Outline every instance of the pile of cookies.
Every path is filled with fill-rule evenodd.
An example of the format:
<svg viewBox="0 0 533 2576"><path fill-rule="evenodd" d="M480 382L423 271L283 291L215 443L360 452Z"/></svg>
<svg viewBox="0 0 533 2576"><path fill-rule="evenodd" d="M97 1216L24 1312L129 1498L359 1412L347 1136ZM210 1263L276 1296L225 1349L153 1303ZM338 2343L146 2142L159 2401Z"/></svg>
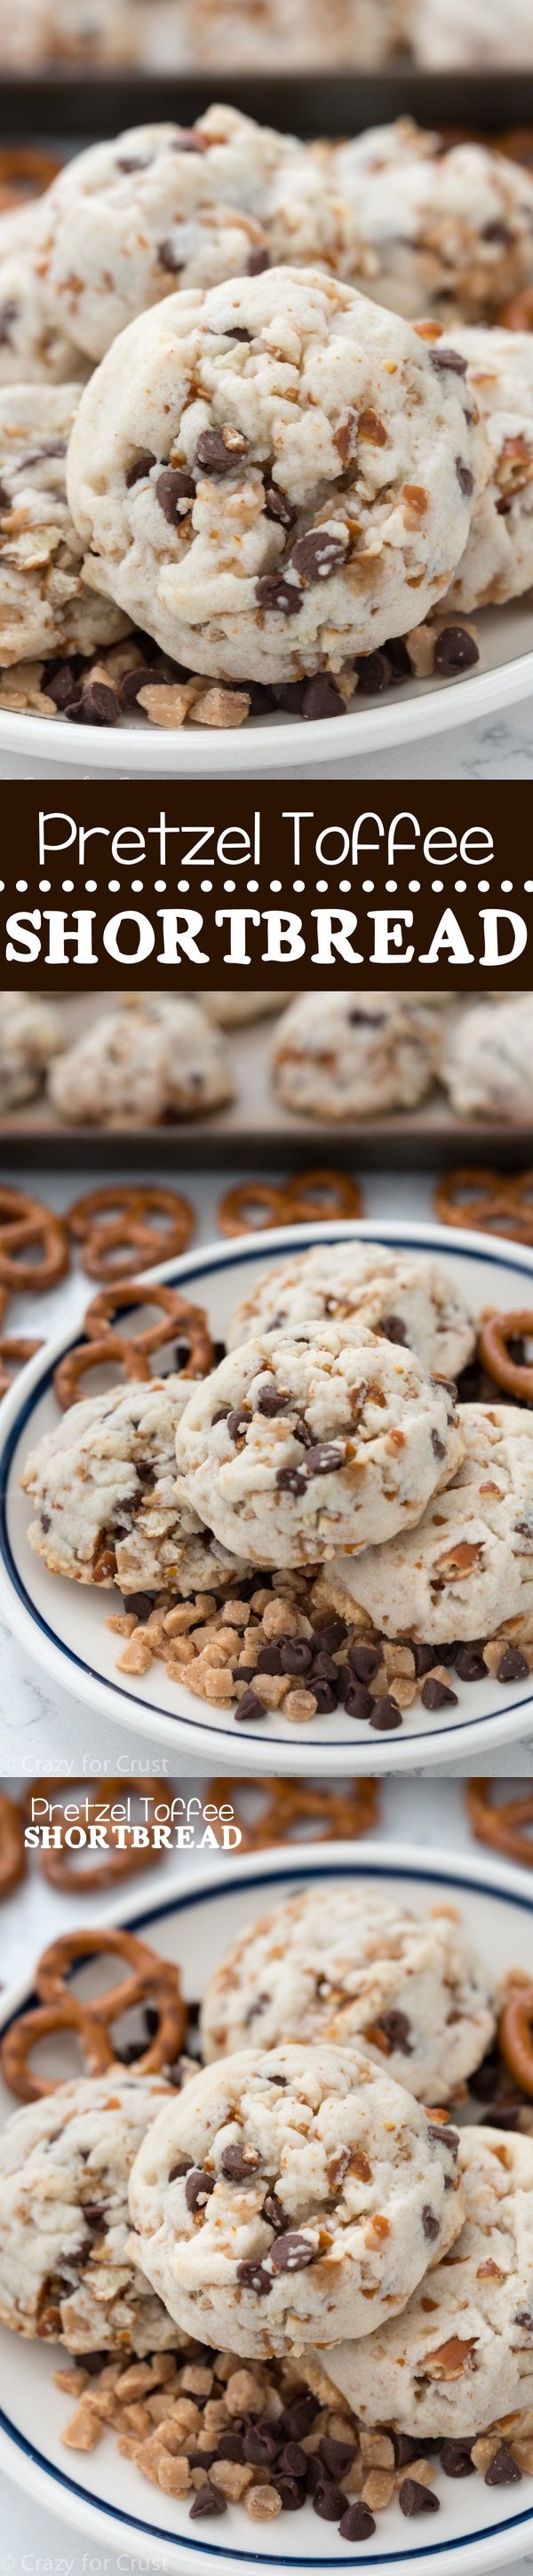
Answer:
<svg viewBox="0 0 533 2576"><path fill-rule="evenodd" d="M350 1716L383 1732L397 1727L418 1693L429 1712L458 1705L449 1666L468 1684L492 1672L505 1685L527 1679L533 1663L532 1371L513 1356L513 1402L506 1401L507 1346L517 1319L500 1317L501 1383L476 1369L477 1326L462 1291L436 1261L353 1238L332 1245L327 1239L262 1275L230 1321L226 1354L218 1359L196 1309L191 1311L183 1372L76 1401L26 1460L21 1481L33 1507L28 1539L51 1575L122 1592L122 1606L109 1622L123 1642L118 1669L140 1679L161 1655L172 1680L252 1726L277 1710L296 1725L330 1717L341 1702Z"/></svg>
<svg viewBox="0 0 533 2576"><path fill-rule="evenodd" d="M519 163L478 142L450 144L404 120L341 144L310 145L215 106L192 127L141 127L75 156L38 200L0 215L0 708L103 728L136 711L163 727L237 725L280 708L308 719L344 714L356 691L372 695L414 676L455 676L479 659L470 611L524 595L533 581L533 368L529 333L500 327L533 278L533 177Z"/></svg>
<svg viewBox="0 0 533 2576"><path fill-rule="evenodd" d="M524 71L533 66L533 38L529 0L511 0L504 28L496 0L468 0L467 8L441 0L336 0L326 15L322 0L264 0L260 9L249 0L201 0L194 9L191 0L120 0L61 0L54 8L49 0L21 0L16 13L0 0L0 64L24 73L44 64L136 68L173 73L234 67L240 72L299 71L303 73L338 66L352 70L374 70L402 55L432 67L454 69L463 66L512 65Z"/></svg>
<svg viewBox="0 0 533 2576"><path fill-rule="evenodd" d="M344 1877L305 1890L247 1927L211 1974L200 2008L181 2005L179 1973L128 1933L65 1935L38 1963L36 1991L57 1996L12 2024L3 2045L3 2072L24 2100L0 2139L0 2316L20 2336L57 2342L75 2363L56 2372L56 2385L79 2401L62 2437L70 2448L91 2451L109 2427L124 2458L196 2520L242 2505L252 2522L268 2521L307 2504L349 2544L372 2537L378 2514L396 2502L406 2518L440 2509L443 2476L483 2475L488 2486L517 2482L533 2469L533 2061L517 2075L512 2035L518 2007L532 1999L518 1972L499 1992L468 1940L453 1902L418 1917L399 1898ZM62 1993L92 2070L80 2080L56 2083L31 2071L32 2052L44 2028L62 2030ZM95 1947L124 1955L127 1981L81 2009L68 1975ZM135 2001L145 2021L134 2039L114 2049L113 2022ZM98 2043L109 2048L102 2072L93 2068Z"/></svg>

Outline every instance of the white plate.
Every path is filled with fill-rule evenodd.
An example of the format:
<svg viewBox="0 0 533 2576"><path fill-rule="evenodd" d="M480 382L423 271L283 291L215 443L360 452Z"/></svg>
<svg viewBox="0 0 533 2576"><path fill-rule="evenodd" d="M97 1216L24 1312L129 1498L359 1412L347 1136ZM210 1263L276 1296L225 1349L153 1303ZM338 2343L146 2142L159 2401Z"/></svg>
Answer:
<svg viewBox="0 0 533 2576"><path fill-rule="evenodd" d="M185 1686L169 1681L164 1664L155 1661L142 1680L116 1673L120 1642L105 1625L113 1609L113 1593L52 1577L29 1547L26 1532L33 1508L20 1489L19 1478L25 1456L59 1417L51 1378L58 1359L79 1336L70 1329L30 1361L0 1407L0 1608L18 1638L48 1673L95 1709L194 1762L197 1752L215 1766L290 1774L328 1771L345 1774L355 1761L361 1774L424 1766L465 1754L480 1755L527 1733L533 1725L533 1680L503 1686L489 1677L477 1685L463 1685L452 1675L459 1705L446 1717L430 1714L417 1699L394 1736L381 1737L339 1709L300 1728L276 1711L255 1727L239 1723L232 1712L198 1699ZM532 1301L533 1254L478 1235L423 1222L406 1225L397 1219L376 1227L369 1221L298 1225L208 1246L161 1266L152 1276L182 1287L207 1310L214 1338L223 1338L236 1303L268 1265L321 1240L332 1242L361 1236L409 1251L436 1254L466 1294L475 1314L492 1303L504 1311Z"/></svg>
<svg viewBox="0 0 533 2576"><path fill-rule="evenodd" d="M279 768L283 774L299 769L306 773L319 763L355 760L401 743L408 744L505 711L533 693L533 625L531 607L519 601L506 608L484 611L477 620L483 665L456 681L409 682L376 701L356 696L354 707L344 718L305 723L280 715L249 721L242 728L223 730L192 728L172 733L141 723L125 722L112 730L62 723L31 716L0 714L0 776L3 751L37 762L40 773L50 767L57 777L65 769L106 771L118 776L262 775Z"/></svg>
<svg viewBox="0 0 533 2576"><path fill-rule="evenodd" d="M467 2552L468 2576L499 2569L533 2546L533 2480L525 2478L519 2488L487 2489L482 2479L453 2482L438 2474L440 2511L431 2544L419 2523L406 2521L397 2505L378 2518L374 2537L358 2550L341 2541L334 2526L321 2524L308 2503L296 2517L281 2516L266 2534L237 2507L215 2524L217 2539L193 2537L187 2507L153 2489L132 2464L121 2459L112 2433L90 2455L62 2449L61 2435L70 2411L67 2398L52 2386L59 2351L2 2332L0 2336L0 2366L5 2397L0 2414L0 2465L40 2504L101 2543L142 2562L168 2565L182 2576L247 2576L247 2570L285 2568L316 2576L339 2569L416 2571L416 2576L460 2576ZM218 1863L201 1882L183 1873L163 1901L143 1910L138 1896L106 1912L105 1921L126 1921L182 1967L185 1994L199 1996L213 1964L246 1923L259 1917L279 1889L280 1899L315 1878L377 1880L421 1914L448 1892L458 1902L466 1929L496 1979L517 1963L533 1965L531 1897L524 1874L499 1865L490 1857L457 1860L435 1850L427 1864L414 1847L390 1849L379 1843L364 1853L350 1845L260 1854ZM1 2025L30 2000L28 1981L2 1999ZM0 2119L13 2108L12 2097L0 2091Z"/></svg>

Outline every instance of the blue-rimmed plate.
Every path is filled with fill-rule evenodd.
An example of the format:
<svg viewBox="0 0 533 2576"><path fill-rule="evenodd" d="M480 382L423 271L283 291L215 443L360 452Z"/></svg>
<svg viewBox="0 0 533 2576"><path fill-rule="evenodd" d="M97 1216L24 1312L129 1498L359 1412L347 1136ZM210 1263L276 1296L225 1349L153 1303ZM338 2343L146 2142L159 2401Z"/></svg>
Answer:
<svg viewBox="0 0 533 2576"><path fill-rule="evenodd" d="M215 2525L216 2541L205 2526L191 2526L187 2506L149 2486L135 2465L120 2458L112 2432L88 2456L64 2449L61 2436L71 2410L67 2398L52 2385L59 2351L12 2335L0 2330L0 2464L41 2506L121 2555L119 2564L157 2564L190 2576L249 2576L249 2571L285 2568L300 2576L325 2576L342 2568L398 2571L398 2576L464 2576L499 2569L533 2548L533 2477L512 2488L487 2488L481 2477L451 2482L438 2471L439 2516L431 2520L431 2541L394 2506L377 2519L375 2535L364 2547L350 2547L306 2505L297 2516L282 2515L265 2533L235 2506ZM445 1899L456 1905L467 1931L497 1980L518 1962L533 1969L532 1897L524 1875L488 1858L460 1858L434 1851L427 1861L415 1846L391 1848L377 1842L363 1852L347 1844L225 1859L200 1874L182 1873L160 1903L141 1908L138 1896L106 1912L104 1921L126 1923L182 1967L184 1990L189 1997L201 1995L213 1964L237 1934L276 1901L317 1878L335 1882L348 1874L364 1884L386 1882L388 1891L421 1914ZM1 2027L32 2000L27 1982L2 1998ZM0 2089L0 2120L13 2108L12 2097Z"/></svg>
<svg viewBox="0 0 533 2576"><path fill-rule="evenodd" d="M55 1364L76 1338L71 1329L30 1362L3 1403L0 1416L0 1609L23 1645L53 1678L90 1706L186 1758L192 1769L199 1754L218 1768L237 1767L251 1771L344 1773L355 1764L359 1772L419 1767L467 1755L477 1758L533 1729L533 1679L503 1686L489 1678L474 1685L457 1682L458 1706L433 1718L417 1699L393 1737L382 1737L339 1710L299 1728L277 1712L255 1724L239 1724L232 1713L197 1698L182 1685L169 1681L165 1665L156 1661L141 1680L119 1674L116 1667L120 1645L105 1624L113 1608L113 1594L50 1577L27 1543L27 1528L33 1510L20 1491L19 1478L25 1455L58 1418L52 1380ZM382 1241L403 1251L433 1253L463 1288L476 1315L489 1306L507 1310L533 1303L533 1256L528 1252L468 1231L459 1233L436 1224L392 1222L381 1224L336 1222L288 1227L203 1248L167 1264L152 1275L182 1287L207 1310L214 1338L224 1338L235 1305L264 1270L321 1239L334 1243L352 1236Z"/></svg>

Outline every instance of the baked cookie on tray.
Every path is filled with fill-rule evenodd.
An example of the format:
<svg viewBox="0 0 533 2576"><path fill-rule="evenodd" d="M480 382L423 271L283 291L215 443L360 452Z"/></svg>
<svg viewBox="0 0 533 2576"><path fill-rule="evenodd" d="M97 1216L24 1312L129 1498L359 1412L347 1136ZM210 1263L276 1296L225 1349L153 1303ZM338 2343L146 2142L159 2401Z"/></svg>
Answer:
<svg viewBox="0 0 533 2576"><path fill-rule="evenodd" d="M414 1108L426 1097L439 1072L442 1039L438 1016L414 995L408 1000L382 992L360 993L338 991L326 994L301 993L282 1019L277 1030L271 1062L275 1087L285 1106L302 1114L339 1122L349 1118L376 1118L391 1109Z"/></svg>
<svg viewBox="0 0 533 2576"><path fill-rule="evenodd" d="M533 263L533 177L524 167L479 141L446 144L441 135L427 132L405 117L394 124L364 131L335 151L330 183L339 199L339 273L361 285L374 300L415 320L435 311L438 319L490 320L513 292L531 276Z"/></svg>
<svg viewBox="0 0 533 2576"><path fill-rule="evenodd" d="M472 2439L487 2426L531 2405L533 2394L533 2138L507 2132L473 2127L455 2133L455 2151L466 2197L466 2222L452 2247L432 2271L430 2299L418 2288L403 2315L367 2337L363 2347L355 2340L333 2349L327 2356L328 2375L354 2407L363 2423L391 2423L412 2435Z"/></svg>
<svg viewBox="0 0 533 2576"><path fill-rule="evenodd" d="M319 2044L313 2047L283 2044L271 2051L243 2050L194 2076L144 2139L130 2182L130 2207L141 2266L179 2325L217 2346L252 2356L298 2352L312 2341L329 2347L347 2331L367 2338L370 2324L404 2306L413 2289L457 2235L464 2211L462 2188L444 2132L406 2092L358 2051Z"/></svg>
<svg viewBox="0 0 533 2576"><path fill-rule="evenodd" d="M84 579L83 549L70 514L65 489L66 452L80 394L79 384L32 383L28 385L8 384L0 385L0 666L8 666L43 655L91 654L98 645L110 642L125 632L127 620L113 602L97 593Z"/></svg>
<svg viewBox="0 0 533 2576"><path fill-rule="evenodd" d="M489 1118L494 1122L519 1121L530 1125L533 1077L533 1001L530 992L494 1002L479 1000L461 1016L452 1033L442 1074L457 1117Z"/></svg>
<svg viewBox="0 0 533 2576"><path fill-rule="evenodd" d="M257 1565L279 1567L321 1562L343 1547L352 1555L420 1520L425 1505L457 1471L464 1446L455 1408L455 1391L425 1370L415 1355L358 1326L325 1324L316 1332L312 1321L284 1334L252 1338L226 1357L206 1382L194 1386L177 1430L176 1456L185 1491L201 1520L204 1513L223 1545Z"/></svg>
<svg viewBox="0 0 533 2576"><path fill-rule="evenodd" d="M68 492L80 538L89 550L90 578L181 663L216 677L281 682L323 670L341 672L359 655L412 627L414 597L419 622L448 587L467 541L474 499L485 472L486 446L463 382L464 362L428 349L397 316L383 313L349 287L318 271L277 269L200 292L182 293L143 313L115 343L84 393L69 452Z"/></svg>
<svg viewBox="0 0 533 2576"><path fill-rule="evenodd" d="M21 1482L38 1511L28 1530L29 1543L51 1573L108 1589L117 1584L125 1594L155 1593L169 1586L180 1597L242 1578L248 1569L215 1540L177 1486L175 1448L177 1426L191 1393L191 1381L183 1375L169 1375L160 1381L127 1384L73 1405L26 1459Z"/></svg>
<svg viewBox="0 0 533 2576"><path fill-rule="evenodd" d="M115 2065L108 2075L66 2083L43 2098L18 2110L8 2121L0 2137L0 2318L19 2333L64 2342L72 2352L109 2350L142 2355L180 2342L178 2331L132 2254L128 2218L128 2186L131 2169L148 2124L154 2121L170 2091L162 2076L138 2076Z"/></svg>
<svg viewBox="0 0 533 2576"><path fill-rule="evenodd" d="M60 1014L41 996L33 996L32 992L3 991L0 995L0 1115L7 1116L38 1094L42 1087L49 1063L62 1046L62 1028Z"/></svg>
<svg viewBox="0 0 533 2576"><path fill-rule="evenodd" d="M333 1244L327 1241L270 1268L242 1300L231 1319L227 1339L230 1350L253 1335L293 1330L303 1321L346 1323L356 1316L370 1330L414 1351L425 1366L444 1377L455 1378L473 1356L476 1340L476 1324L461 1290L439 1263L423 1256L409 1257L378 1243L354 1239Z"/></svg>
<svg viewBox="0 0 533 2576"><path fill-rule="evenodd" d="M176 1118L204 1114L232 1099L234 1086L229 1056L222 1036L192 998L159 997L151 994L99 1017L61 1057L51 1072L49 1088L52 1105L58 1117L67 1122L109 1125L155 1123L167 1114Z"/></svg>
<svg viewBox="0 0 533 2576"><path fill-rule="evenodd" d="M533 1413L525 1408L494 1404L459 1405L458 1420L465 1451L446 1490L428 1504L415 1530L405 1529L385 1547L368 1547L355 1565L339 1556L327 1573L339 1608L357 1600L379 1632L392 1639L407 1638L431 1644L486 1639L509 1627L515 1637L533 1634Z"/></svg>
<svg viewBox="0 0 533 2576"><path fill-rule="evenodd" d="M370 2059L421 2101L446 2103L484 2057L494 2035L495 2013L489 1978L449 1908L420 1918L380 1891L350 1887L341 1880L329 1886L312 1887L273 1909L242 1933L212 1972L204 1995L201 2016L202 2051L207 2062L261 2040L265 2049L294 2038L306 2043L363 2047Z"/></svg>

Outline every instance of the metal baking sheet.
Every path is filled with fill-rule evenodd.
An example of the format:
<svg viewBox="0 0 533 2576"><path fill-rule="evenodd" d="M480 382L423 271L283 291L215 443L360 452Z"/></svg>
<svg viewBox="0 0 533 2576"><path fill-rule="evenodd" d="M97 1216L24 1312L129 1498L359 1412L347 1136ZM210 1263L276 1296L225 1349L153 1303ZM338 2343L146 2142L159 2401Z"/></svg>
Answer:
<svg viewBox="0 0 533 2576"><path fill-rule="evenodd" d="M371 72L236 76L213 69L196 74L151 74L143 70L123 72L63 66L28 75L3 74L0 97L0 128L7 143L48 139L72 148L92 138L110 136L128 124L171 118L188 125L216 99L231 103L253 118L305 136L350 134L407 113L425 126L442 125L494 133L533 122L533 72L506 72L504 67L489 71L425 72L405 61Z"/></svg>
<svg viewBox="0 0 533 2576"><path fill-rule="evenodd" d="M169 1170L173 1163L182 1171L213 1166L252 1178L261 1170L341 1165L356 1172L370 1168L441 1169L469 1162L519 1168L533 1161L533 1127L460 1122L451 1114L445 1093L439 1087L416 1113L394 1113L378 1120L337 1124L291 1114L276 1098L268 1068L277 1021L272 1017L226 1035L235 1075L236 1095L232 1103L201 1119L166 1123L147 1128L59 1125L43 1098L0 1123L0 1166L5 1173L20 1169L125 1169ZM86 994L62 1002L67 1044L102 1013L102 1000ZM105 1003L113 1008L116 996L108 995Z"/></svg>

